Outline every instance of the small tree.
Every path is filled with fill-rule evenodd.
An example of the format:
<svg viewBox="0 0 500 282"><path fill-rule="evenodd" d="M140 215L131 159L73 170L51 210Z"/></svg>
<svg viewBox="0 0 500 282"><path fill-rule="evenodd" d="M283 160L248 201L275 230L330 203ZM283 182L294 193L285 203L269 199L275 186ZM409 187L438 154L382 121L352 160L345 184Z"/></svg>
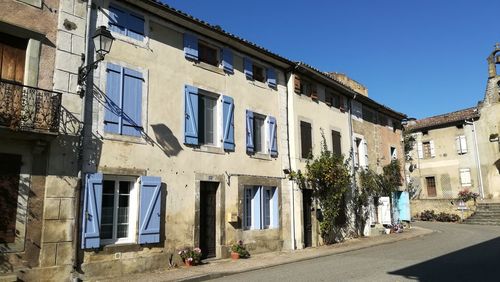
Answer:
<svg viewBox="0 0 500 282"><path fill-rule="evenodd" d="M297 182L302 189L311 188L314 196L318 201L322 211L323 219L320 223L321 236L326 244L330 244L335 243L337 232L336 228L343 223L338 218L345 216L342 212L346 209L346 203L345 199L346 193L351 185L351 177L348 162L343 160L343 156L339 156L327 150L325 138L322 133L322 149L319 156L308 160L306 166L306 170L305 174L292 172L290 177Z"/></svg>

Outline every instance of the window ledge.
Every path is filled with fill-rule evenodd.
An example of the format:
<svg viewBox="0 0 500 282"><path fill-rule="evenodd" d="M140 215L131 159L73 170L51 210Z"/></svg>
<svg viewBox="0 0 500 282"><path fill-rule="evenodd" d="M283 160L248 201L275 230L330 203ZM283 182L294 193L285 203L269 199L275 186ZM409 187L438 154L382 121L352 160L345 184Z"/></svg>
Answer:
<svg viewBox="0 0 500 282"><path fill-rule="evenodd" d="M259 87L264 89L268 89L275 90L274 88L267 86L269 85L265 82L261 82L256 80L248 80L250 84L255 85L253 86Z"/></svg>
<svg viewBox="0 0 500 282"><path fill-rule="evenodd" d="M221 154L221 155L225 154L225 152L223 148L214 146L206 145L200 145L202 146L192 149L195 151L199 152L203 152L217 154Z"/></svg>
<svg viewBox="0 0 500 282"><path fill-rule="evenodd" d="M128 43L137 47L143 48L145 49L149 49L148 46L147 41L148 39L149 38L144 35L144 37L143 41L140 41L119 33L112 31L111 32L111 33L115 39L116 39L123 42Z"/></svg>
<svg viewBox="0 0 500 282"><path fill-rule="evenodd" d="M272 159L270 155L265 153L255 153L249 156L252 157L250 158L262 160L271 161Z"/></svg>
<svg viewBox="0 0 500 282"><path fill-rule="evenodd" d="M193 65L200 68L222 75L226 75L225 74L224 70L216 66L211 65L200 61L196 62L194 62Z"/></svg>
<svg viewBox="0 0 500 282"><path fill-rule="evenodd" d="M105 132L103 134L104 139L107 140L122 142L125 142L139 144L146 144L146 141L141 137L143 136L136 136L122 135Z"/></svg>

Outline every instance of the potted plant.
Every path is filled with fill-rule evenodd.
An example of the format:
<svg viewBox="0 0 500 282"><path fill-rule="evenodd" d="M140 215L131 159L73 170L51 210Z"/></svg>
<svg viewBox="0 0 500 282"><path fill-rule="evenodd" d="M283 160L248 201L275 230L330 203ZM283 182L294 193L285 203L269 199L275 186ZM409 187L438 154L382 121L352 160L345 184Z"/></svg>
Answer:
<svg viewBox="0 0 500 282"><path fill-rule="evenodd" d="M249 252L248 252L243 244L243 241L239 240L239 241L231 246L231 258L235 260L241 258L246 258L250 256Z"/></svg>
<svg viewBox="0 0 500 282"><path fill-rule="evenodd" d="M197 247L198 248L190 249L192 248L187 248L178 252L183 261L188 267L190 266L199 264L201 259L202 254L201 249Z"/></svg>
<svg viewBox="0 0 500 282"><path fill-rule="evenodd" d="M479 197L479 194L471 191L468 189L464 189L460 191L459 190L458 196L459 200L463 201L464 203L472 199L474 202L475 203L477 198Z"/></svg>

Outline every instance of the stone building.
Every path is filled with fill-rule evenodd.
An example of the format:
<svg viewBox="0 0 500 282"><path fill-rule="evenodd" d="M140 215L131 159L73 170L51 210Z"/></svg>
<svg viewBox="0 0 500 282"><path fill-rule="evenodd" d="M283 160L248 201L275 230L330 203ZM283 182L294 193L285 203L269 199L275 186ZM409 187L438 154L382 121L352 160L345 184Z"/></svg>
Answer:
<svg viewBox="0 0 500 282"><path fill-rule="evenodd" d="M286 176L290 170L303 170L308 153L319 154L322 132L329 149L353 160L353 168L369 165L375 169L399 154L401 133L397 126L404 116L370 99L364 86L341 74L324 73L302 63L296 63L154 0L92 1L68 0L19 0L1 4L0 46L8 58L2 57L2 79L0 87L0 158L0 183L11 193L1 196L3 214L0 235L0 267L11 279L67 281L72 278L89 279L151 270L179 262L177 251L186 247L201 247L205 258L228 257L230 245L242 239L252 254L321 245L318 222L311 209L316 207L310 193L300 190ZM78 77L80 68L98 60L92 42L94 31L101 26L106 27L115 39L111 50L84 81Z"/></svg>
<svg viewBox="0 0 500 282"><path fill-rule="evenodd" d="M414 136L416 143L407 167L409 180L416 189L412 212L416 214L424 209L451 212L457 208L450 204L450 199L457 199L459 191L467 189L480 195L480 200L491 201L497 201L500 197L500 152L498 135L500 126L499 77L495 66L500 62L498 58L500 49L498 45L488 58L488 79L484 99L475 107L422 119L409 124L406 129Z"/></svg>

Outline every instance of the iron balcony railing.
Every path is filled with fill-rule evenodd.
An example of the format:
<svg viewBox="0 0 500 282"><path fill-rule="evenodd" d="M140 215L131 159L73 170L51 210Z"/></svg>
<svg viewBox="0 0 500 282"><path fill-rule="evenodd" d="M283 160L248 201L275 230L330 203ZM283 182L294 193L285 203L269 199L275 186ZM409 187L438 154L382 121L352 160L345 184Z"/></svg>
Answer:
<svg viewBox="0 0 500 282"><path fill-rule="evenodd" d="M0 80L0 126L8 127L14 130L23 131L32 131L44 133L58 133L59 129L59 124L61 105L61 93L20 84L12 81Z"/></svg>

